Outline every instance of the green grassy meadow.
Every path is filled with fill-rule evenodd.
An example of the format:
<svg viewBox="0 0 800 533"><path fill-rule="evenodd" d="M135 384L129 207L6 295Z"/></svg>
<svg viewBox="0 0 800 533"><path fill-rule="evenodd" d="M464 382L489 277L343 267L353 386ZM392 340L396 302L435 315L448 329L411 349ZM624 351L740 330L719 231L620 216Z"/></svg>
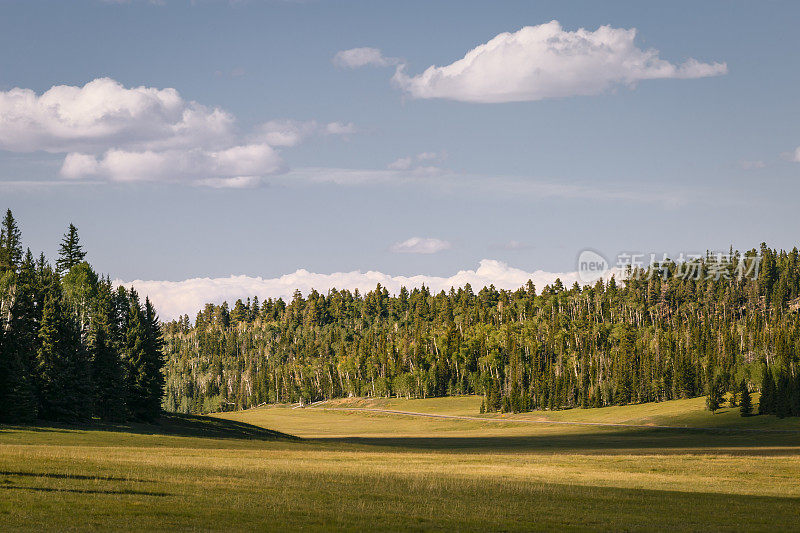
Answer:
<svg viewBox="0 0 800 533"><path fill-rule="evenodd" d="M797 530L800 505L800 421L770 417L741 418L733 408L711 414L703 409L703 398L644 405L512 415L477 415L480 398L458 397L420 400L376 399L338 400L304 408L273 406L205 417L167 416L160 425L93 426L88 428L0 426L0 523L4 529L301 530L586 530ZM426 417L344 409L357 408L472 417L468 419ZM629 424L637 427L586 425L581 423Z"/></svg>

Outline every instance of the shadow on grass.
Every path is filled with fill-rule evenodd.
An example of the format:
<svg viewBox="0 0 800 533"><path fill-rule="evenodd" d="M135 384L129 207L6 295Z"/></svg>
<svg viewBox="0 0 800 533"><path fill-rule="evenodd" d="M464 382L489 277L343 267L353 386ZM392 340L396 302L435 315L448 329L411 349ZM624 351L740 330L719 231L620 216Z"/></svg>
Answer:
<svg viewBox="0 0 800 533"><path fill-rule="evenodd" d="M80 480L103 481L112 481L135 482L147 483L154 481L150 480L122 477L95 475L68 474L64 473L44 473L17 471L0 471L0 476L13 476L58 479Z"/></svg>
<svg viewBox="0 0 800 533"><path fill-rule="evenodd" d="M68 424L44 421L37 421L29 425L0 425L0 434L4 430L22 430L40 432L60 432L72 430L82 430L120 432L148 435L157 435L187 437L231 439L242 439L272 441L277 440L301 440L299 437L241 422L218 418L195 415L168 413L164 413L159 420L153 423L141 423L137 422L121 423L109 423L98 421L80 424Z"/></svg>
<svg viewBox="0 0 800 533"><path fill-rule="evenodd" d="M751 432L723 432L674 429L632 429L626 430L605 429L588 432L578 432L516 436L438 437L369 437L322 437L305 440L317 443L344 443L389 448L398 451L428 451L466 453L541 453L664 454L720 454L762 456L800 456L800 435L788 434L755 434Z"/></svg>
<svg viewBox="0 0 800 533"><path fill-rule="evenodd" d="M41 492L53 493L54 492L84 494L98 495L100 494L121 495L153 496L160 497L170 496L172 494L163 492L143 491L124 489L119 490L85 489L51 488L47 487L36 487L9 485L0 486L1 490L15 490Z"/></svg>

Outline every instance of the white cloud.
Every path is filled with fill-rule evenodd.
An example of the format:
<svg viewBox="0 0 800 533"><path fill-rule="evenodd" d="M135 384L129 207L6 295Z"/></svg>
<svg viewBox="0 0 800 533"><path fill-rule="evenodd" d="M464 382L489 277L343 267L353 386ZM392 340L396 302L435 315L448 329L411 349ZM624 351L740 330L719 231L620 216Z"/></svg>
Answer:
<svg viewBox="0 0 800 533"><path fill-rule="evenodd" d="M450 242L434 238L429 238L413 237L404 241L393 244L390 248L391 252L398 253L427 254L431 254L453 248Z"/></svg>
<svg viewBox="0 0 800 533"><path fill-rule="evenodd" d="M445 159L446 155L444 152L440 153L434 152L423 152L413 156L409 156L400 158L388 164L387 169L395 171L404 171L409 172L413 175L421 177L432 177L442 175L448 171L436 165Z"/></svg>
<svg viewBox="0 0 800 533"><path fill-rule="evenodd" d="M237 299L252 296L290 299L296 289L306 294L313 288L324 293L331 288L366 291L374 289L378 283L394 294L398 293L401 286L412 288L425 285L435 292L471 284L475 291L492 284L499 289L513 290L522 287L530 278L539 290L559 278L567 288L580 279L577 272L555 273L538 270L530 272L509 266L502 261L483 259L476 270L462 270L449 277L441 277L424 275L404 276L395 276L375 271L357 271L320 274L301 269L293 273L274 278L235 276L224 278L196 278L178 282L166 281L146 281L138 280L127 282L116 280L116 284L135 288L142 297L149 296L164 320L170 320L187 313L192 319L205 303L233 302Z"/></svg>
<svg viewBox="0 0 800 533"><path fill-rule="evenodd" d="M197 184L213 188L247 189L257 188L263 185L263 180L261 177L253 176L237 176L239 177L225 178L211 178L200 180Z"/></svg>
<svg viewBox="0 0 800 533"><path fill-rule="evenodd" d="M400 158L391 163L387 165L387 168L391 170L407 170L411 168L413 164L414 160L411 156Z"/></svg>
<svg viewBox="0 0 800 533"><path fill-rule="evenodd" d="M68 154L61 169L62 177L73 179L91 177L123 182L142 181L168 181L201 180L207 184L240 183L241 179L232 182L228 178L235 178L270 175L284 170L284 163L272 147L266 144L252 144L232 147L221 151L208 151L200 149L132 152L121 150L110 150L101 157L95 157L87 154L73 153Z"/></svg>
<svg viewBox="0 0 800 533"><path fill-rule="evenodd" d="M532 248L532 246L526 243L520 241L514 240L510 240L499 244L494 244L489 247L495 249L500 249L508 251L513 251L526 250Z"/></svg>
<svg viewBox="0 0 800 533"><path fill-rule="evenodd" d="M798 147L795 151L789 154L789 159L794 162L800 162L800 147Z"/></svg>
<svg viewBox="0 0 800 533"><path fill-rule="evenodd" d="M353 123L332 122L325 124L321 124L315 121L301 121L286 119L270 121L257 126L252 136L254 140L265 142L273 146L288 147L295 146L309 137L316 134L323 135L338 135L345 136L355 133L356 129Z"/></svg>
<svg viewBox="0 0 800 533"><path fill-rule="evenodd" d="M338 67L352 69L367 66L374 66L383 67L399 64L399 59L384 56L380 49L367 47L361 48L356 48L340 51L336 53L333 59L333 63Z"/></svg>
<svg viewBox="0 0 800 533"><path fill-rule="evenodd" d="M766 167L766 162L759 160L741 160L740 163L741 168L748 170L762 169Z"/></svg>
<svg viewBox="0 0 800 533"><path fill-rule="evenodd" d="M352 123L335 122L320 124L315 122L283 121L268 122L249 135L240 133L233 116L218 108L209 108L193 101L184 100L174 88L158 89L144 86L128 88L109 78L100 78L81 86L55 86L40 95L29 89L16 88L0 93L0 150L19 152L43 151L66 154L59 173L65 179L93 178L115 181L188 181L212 187L251 187L260 184L264 177L285 171L286 167L275 147L295 146L311 135L348 135L356 130Z"/></svg>
<svg viewBox="0 0 800 533"><path fill-rule="evenodd" d="M398 67L393 80L400 88L417 98L442 98L468 102L490 103L532 101L550 98L598 94L620 85L631 86L642 80L672 78L699 78L724 74L728 71L725 63L703 63L691 58L680 64L674 64L660 58L657 49L641 49L635 44L636 30L602 26L593 32L582 28L575 31L565 31L557 20L546 24L525 27L514 33L503 33L469 51L462 59L443 67L431 66L420 75L410 76L405 73L405 64Z"/></svg>
<svg viewBox="0 0 800 533"><path fill-rule="evenodd" d="M81 86L55 86L40 95L29 89L16 88L0 93L0 149L18 152L45 151L55 153L75 151L94 151L115 146L155 150L204 146L209 147L232 141L234 137L234 118L219 108L211 109L192 101L185 101L175 89L158 89L147 87L126 88L110 78L100 78Z"/></svg>
<svg viewBox="0 0 800 533"><path fill-rule="evenodd" d="M351 122L346 123L336 122L332 122L325 125L324 129L324 133L330 135L347 135L355 133L356 129L355 125Z"/></svg>

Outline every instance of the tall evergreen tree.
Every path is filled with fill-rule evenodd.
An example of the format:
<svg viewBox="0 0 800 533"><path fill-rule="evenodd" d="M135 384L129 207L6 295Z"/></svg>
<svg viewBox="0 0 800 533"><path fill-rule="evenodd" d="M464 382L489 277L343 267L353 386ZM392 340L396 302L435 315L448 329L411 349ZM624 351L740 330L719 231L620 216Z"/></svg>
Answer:
<svg viewBox="0 0 800 533"><path fill-rule="evenodd" d="M152 422L160 416L164 385L162 348L163 342L157 316L148 298L143 309L136 292L132 289L129 294L129 311L127 323L125 355L127 364L128 404L129 411L134 418Z"/></svg>
<svg viewBox="0 0 800 533"><path fill-rule="evenodd" d="M791 415L791 385L792 383L788 374L783 370L779 375L776 385L776 389L774 401L775 405L774 412L778 417L783 418Z"/></svg>
<svg viewBox="0 0 800 533"><path fill-rule="evenodd" d="M121 421L126 418L125 403L125 379L124 370L115 338L117 338L116 325L116 315L110 283L105 281L98 286L98 299L91 323L89 334L89 347L92 358L92 375L94 386L94 406L96 416L104 420Z"/></svg>
<svg viewBox="0 0 800 533"><path fill-rule="evenodd" d="M10 421L29 421L36 417L37 409L35 389L36 383L33 371L35 363L34 357L37 349L37 335L38 323L36 305L36 278L32 256L29 249L17 274L9 273L14 278L13 287L13 300L5 327L0 325L6 338L0 356L0 395L0 406L6 406L0 413L0 418Z"/></svg>
<svg viewBox="0 0 800 533"><path fill-rule="evenodd" d="M770 414L775 414L775 398L776 392L775 383L773 378L771 369L766 365L763 366L763 375L761 389L761 394L758 411L759 415Z"/></svg>
<svg viewBox="0 0 800 533"><path fill-rule="evenodd" d="M8 209L0 226L0 274L9 271L15 272L22 261L22 252L21 233L10 209Z"/></svg>
<svg viewBox="0 0 800 533"><path fill-rule="evenodd" d="M51 289L44 306L39 333L40 346L37 355L40 382L39 399L39 413L44 419L73 422L89 419L92 413L91 402L92 398L90 365L87 352L81 341L77 321L72 317L64 313L60 292L57 287Z"/></svg>
<svg viewBox="0 0 800 533"><path fill-rule="evenodd" d="M706 404L708 409L714 413L720 408L723 399L724 389L723 380L722 382L721 376L717 376L710 382Z"/></svg>
<svg viewBox="0 0 800 533"><path fill-rule="evenodd" d="M59 257L56 263L56 269L59 274L67 272L74 266L80 263L84 260L86 253L80 244L77 229L71 222L63 238L59 248Z"/></svg>
<svg viewBox="0 0 800 533"><path fill-rule="evenodd" d="M146 367L148 382L148 419L153 420L161 415L165 381L164 372L164 358L163 354L164 342L159 319L155 309L150 300L145 298L144 314L146 331L146 349L147 363Z"/></svg>
<svg viewBox="0 0 800 533"><path fill-rule="evenodd" d="M147 394L148 390L146 365L147 361L146 347L147 339L147 333L144 315L137 293L131 289L128 298L128 313L125 326L125 338L124 361L126 368L127 395L126 402L130 415L139 420L147 420L148 408Z"/></svg>
<svg viewBox="0 0 800 533"><path fill-rule="evenodd" d="M749 389L745 380L743 379L740 384L739 388L740 398L740 414L744 417L752 415L752 403Z"/></svg>

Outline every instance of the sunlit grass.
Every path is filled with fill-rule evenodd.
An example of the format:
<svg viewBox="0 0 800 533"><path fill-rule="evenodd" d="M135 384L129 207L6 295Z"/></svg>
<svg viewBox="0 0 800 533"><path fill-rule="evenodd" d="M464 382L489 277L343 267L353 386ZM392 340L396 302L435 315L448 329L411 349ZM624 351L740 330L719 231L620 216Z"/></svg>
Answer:
<svg viewBox="0 0 800 533"><path fill-rule="evenodd" d="M221 415L204 425L201 418L182 425L177 419L159 429L145 426L97 429L0 427L0 521L6 529L332 530L481 530L592 529L762 530L795 529L800 493L800 438L794 433L665 430L423 418L383 414L324 410L322 405L310 408L271 407ZM576 421L627 421L662 420L676 424L722 416L699 411L696 399L657 405L516 415L510 418L544 416ZM464 397L422 400L353 400L327 404L447 414L470 414L477 398ZM743 423L755 426L786 427L788 422L756 417ZM306 437L301 441L284 439L243 422Z"/></svg>

